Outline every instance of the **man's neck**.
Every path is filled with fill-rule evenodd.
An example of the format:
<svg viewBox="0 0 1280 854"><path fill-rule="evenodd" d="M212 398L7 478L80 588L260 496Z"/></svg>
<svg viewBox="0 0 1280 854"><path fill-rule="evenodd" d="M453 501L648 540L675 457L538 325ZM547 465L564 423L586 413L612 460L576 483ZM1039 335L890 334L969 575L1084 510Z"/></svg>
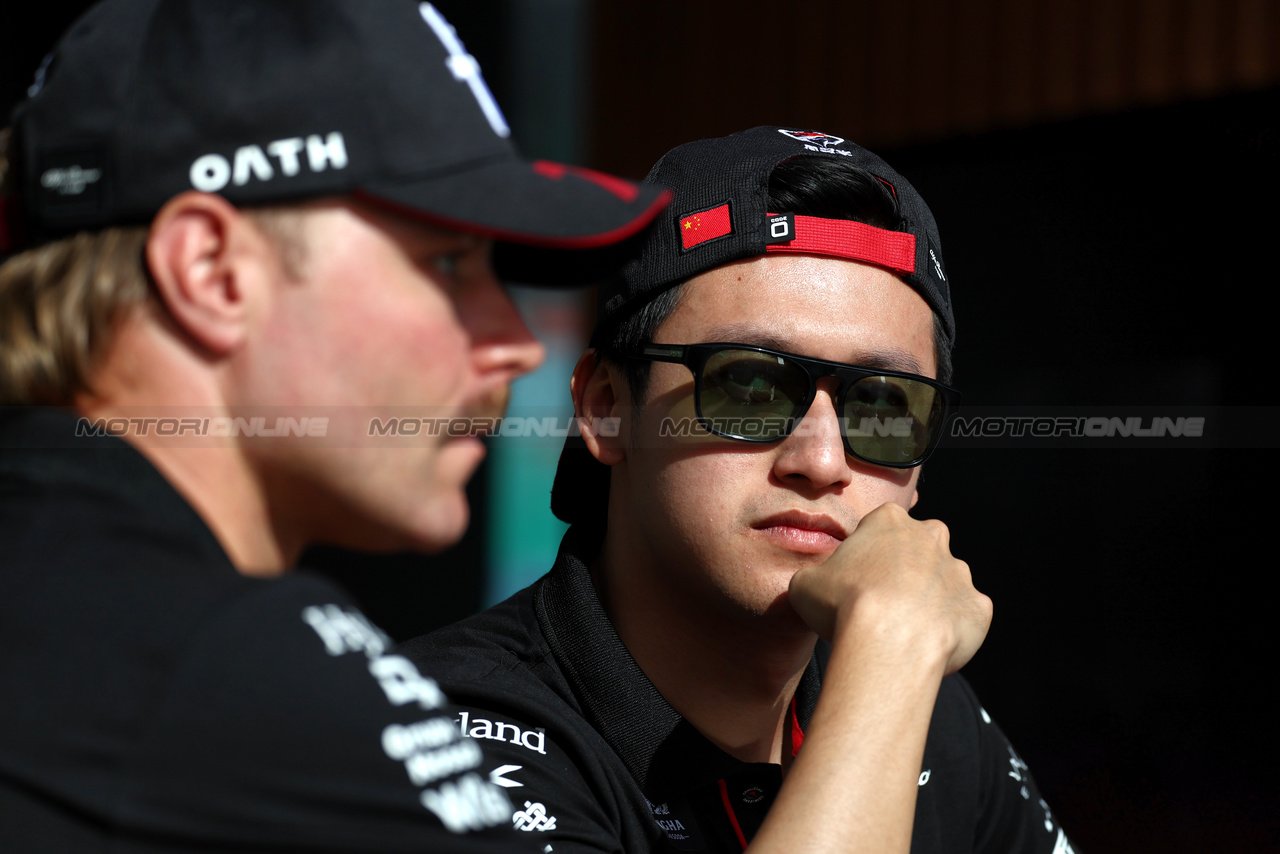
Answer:
<svg viewBox="0 0 1280 854"><path fill-rule="evenodd" d="M140 418L195 416L205 419L226 415L215 377L190 365L191 355L135 316L119 331L94 378L95 393L79 395L73 408L90 420L122 418L131 425L123 438L143 454L202 517L239 571L247 575L269 576L283 573L297 557L298 548L290 548L280 535L280 522L272 517L264 483L235 440L194 439L185 433L166 440Z"/></svg>
<svg viewBox="0 0 1280 854"><path fill-rule="evenodd" d="M246 462L234 447L177 447L130 436L123 437L148 459L193 508L213 533L236 568L245 575L272 576L282 574L293 562L274 535L268 508L262 492ZM80 408L81 414L92 420L130 417L130 408L108 407Z"/></svg>
<svg viewBox="0 0 1280 854"><path fill-rule="evenodd" d="M671 706L721 749L743 761L789 764L789 707L810 658L817 638L795 620L735 612L727 602L721 611L673 596L644 567L643 551L622 542L622 537L606 536L599 559L592 570L593 582L620 637L638 664Z"/></svg>

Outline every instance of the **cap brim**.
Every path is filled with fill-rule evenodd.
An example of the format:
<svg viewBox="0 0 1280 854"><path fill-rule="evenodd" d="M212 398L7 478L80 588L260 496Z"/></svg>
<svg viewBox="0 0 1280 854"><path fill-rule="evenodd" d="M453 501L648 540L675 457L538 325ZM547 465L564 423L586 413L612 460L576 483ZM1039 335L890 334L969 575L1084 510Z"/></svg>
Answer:
<svg viewBox="0 0 1280 854"><path fill-rule="evenodd" d="M640 233L669 202L671 193L660 186L635 183L591 170L543 161L528 162L502 159L418 180L363 185L357 194L376 203L443 226L486 236L498 241L552 249L592 249L610 246Z"/></svg>
<svg viewBox="0 0 1280 854"><path fill-rule="evenodd" d="M509 283L545 286L594 284L603 285L613 279L620 279L624 265L638 254L648 229L646 225L638 234L613 244L595 248L567 250L504 242L495 243L493 255L493 268L500 279Z"/></svg>
<svg viewBox="0 0 1280 854"><path fill-rule="evenodd" d="M499 160L414 182L364 185L356 194L380 206L451 229L490 237L498 242L494 260L496 273L506 281L542 285L577 285L596 282L619 271L638 249L640 236L671 199L671 192L660 186L635 183L591 170L542 161Z"/></svg>

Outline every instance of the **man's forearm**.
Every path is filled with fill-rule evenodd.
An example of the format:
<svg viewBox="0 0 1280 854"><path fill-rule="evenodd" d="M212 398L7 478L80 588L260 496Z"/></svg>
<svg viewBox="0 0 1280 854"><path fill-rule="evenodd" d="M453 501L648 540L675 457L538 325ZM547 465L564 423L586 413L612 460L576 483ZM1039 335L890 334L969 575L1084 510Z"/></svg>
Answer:
<svg viewBox="0 0 1280 854"><path fill-rule="evenodd" d="M932 712L945 667L945 660L928 662L912 649L896 651L875 629L841 632L834 645L821 696L802 747L773 808L749 849L754 854L776 851L906 853L910 847L919 775Z"/></svg>

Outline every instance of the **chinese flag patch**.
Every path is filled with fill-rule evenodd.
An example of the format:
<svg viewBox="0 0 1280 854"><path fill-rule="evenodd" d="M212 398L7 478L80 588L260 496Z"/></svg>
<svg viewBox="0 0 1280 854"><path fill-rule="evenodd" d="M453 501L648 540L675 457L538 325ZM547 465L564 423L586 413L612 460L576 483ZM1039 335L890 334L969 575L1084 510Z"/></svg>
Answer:
<svg viewBox="0 0 1280 854"><path fill-rule="evenodd" d="M713 208L683 217L679 222L679 227L683 248L687 250L707 241L730 234L732 230L729 205L726 203Z"/></svg>

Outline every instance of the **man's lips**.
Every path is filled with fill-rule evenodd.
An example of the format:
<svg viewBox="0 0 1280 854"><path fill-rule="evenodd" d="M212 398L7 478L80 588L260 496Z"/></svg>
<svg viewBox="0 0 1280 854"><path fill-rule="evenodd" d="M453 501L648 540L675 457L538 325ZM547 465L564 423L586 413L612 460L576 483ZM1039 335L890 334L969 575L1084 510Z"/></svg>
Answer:
<svg viewBox="0 0 1280 854"><path fill-rule="evenodd" d="M848 531L829 516L805 513L801 511L786 511L769 517L753 524L752 528L760 532L771 540L789 549L804 552L823 552L832 550L848 536Z"/></svg>

